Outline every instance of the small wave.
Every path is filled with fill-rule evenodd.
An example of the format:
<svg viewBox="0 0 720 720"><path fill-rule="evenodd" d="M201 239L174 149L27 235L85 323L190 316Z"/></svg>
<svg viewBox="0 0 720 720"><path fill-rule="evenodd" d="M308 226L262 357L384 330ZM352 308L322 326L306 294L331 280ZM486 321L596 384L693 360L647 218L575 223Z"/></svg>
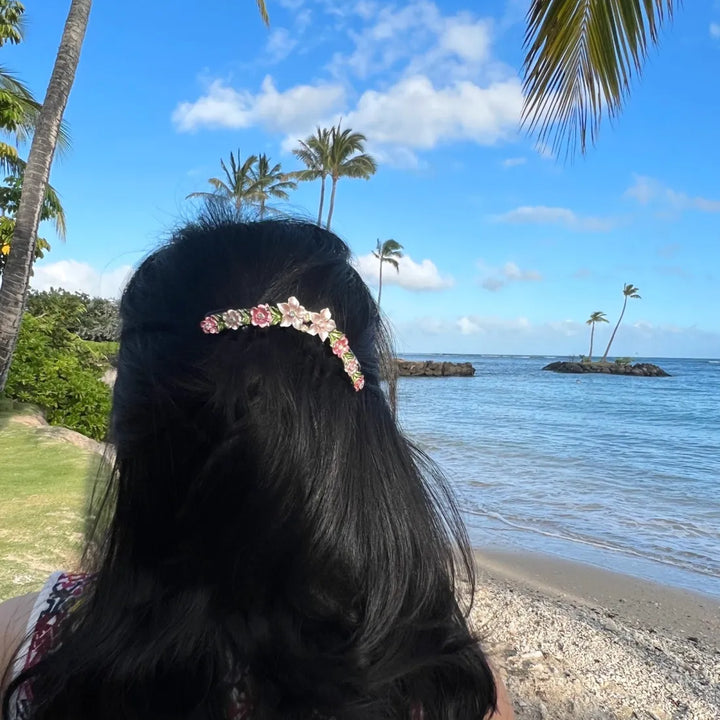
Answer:
<svg viewBox="0 0 720 720"><path fill-rule="evenodd" d="M658 563L670 567L682 569L713 578L720 577L716 569L710 568L690 562L683 562L676 559L654 554L639 552L629 548L604 542L597 539L584 538L561 532L540 529L521 524L508 519L499 513L491 511L462 508L466 512L472 515L489 517L517 530L533 534L588 546L609 552L614 552L624 555Z"/></svg>

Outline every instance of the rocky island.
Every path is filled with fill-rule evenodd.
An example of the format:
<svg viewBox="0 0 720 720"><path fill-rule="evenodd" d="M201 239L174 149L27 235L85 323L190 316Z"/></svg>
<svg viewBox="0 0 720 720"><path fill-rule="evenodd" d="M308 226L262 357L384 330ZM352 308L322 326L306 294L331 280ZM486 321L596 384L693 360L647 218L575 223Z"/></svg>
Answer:
<svg viewBox="0 0 720 720"><path fill-rule="evenodd" d="M453 362L426 360L427 361L412 361L398 358L396 361L399 376L406 377L469 377L475 375L475 369L470 362Z"/></svg>
<svg viewBox="0 0 720 720"><path fill-rule="evenodd" d="M561 373L578 374L594 373L651 377L670 377L669 373L658 366L650 363L623 364L619 363L557 361L544 366L543 370Z"/></svg>

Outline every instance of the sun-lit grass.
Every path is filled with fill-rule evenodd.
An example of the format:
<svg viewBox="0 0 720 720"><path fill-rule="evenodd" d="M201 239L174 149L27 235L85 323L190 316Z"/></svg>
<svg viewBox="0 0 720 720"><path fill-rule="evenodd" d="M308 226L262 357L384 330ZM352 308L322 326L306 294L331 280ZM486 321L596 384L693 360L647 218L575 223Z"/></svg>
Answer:
<svg viewBox="0 0 720 720"><path fill-rule="evenodd" d="M72 568L76 562L82 536L82 518L86 484L96 471L99 457L63 441L44 437L42 431L28 422L27 417L18 413L0 412L0 600L38 589L53 570Z"/></svg>

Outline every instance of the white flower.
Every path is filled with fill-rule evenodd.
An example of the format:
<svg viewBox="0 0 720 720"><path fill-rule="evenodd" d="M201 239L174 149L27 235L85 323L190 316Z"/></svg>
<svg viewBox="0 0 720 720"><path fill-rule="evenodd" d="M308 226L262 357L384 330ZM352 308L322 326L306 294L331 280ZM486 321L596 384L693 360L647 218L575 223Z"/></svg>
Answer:
<svg viewBox="0 0 720 720"><path fill-rule="evenodd" d="M223 315L224 323L225 321L226 326L234 330L236 330L240 327L242 322L242 317L238 310L231 309L226 311Z"/></svg>
<svg viewBox="0 0 720 720"><path fill-rule="evenodd" d="M304 330L304 324L308 318L308 314L304 307L300 305L299 301L293 296L288 299L287 303L278 303L277 307L279 308L282 314L281 327L293 327L298 330Z"/></svg>
<svg viewBox="0 0 720 720"><path fill-rule="evenodd" d="M327 339L329 333L336 329L336 326L334 320L332 320L330 310L326 308L317 313L311 313L310 318L311 324L307 331L310 335L318 335L323 342Z"/></svg>

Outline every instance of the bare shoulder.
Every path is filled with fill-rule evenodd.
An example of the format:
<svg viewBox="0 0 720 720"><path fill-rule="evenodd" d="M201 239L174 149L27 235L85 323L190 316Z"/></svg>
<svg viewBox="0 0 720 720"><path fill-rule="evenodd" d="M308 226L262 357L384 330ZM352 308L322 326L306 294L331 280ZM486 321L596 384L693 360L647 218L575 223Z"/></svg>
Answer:
<svg viewBox="0 0 720 720"><path fill-rule="evenodd" d="M514 710L506 688L498 674L495 675L497 691L497 708L495 713L491 715L492 720L515 720Z"/></svg>
<svg viewBox="0 0 720 720"><path fill-rule="evenodd" d="M10 599L0 604L0 681L1 681L15 653L23 640L31 613L38 593L33 593Z"/></svg>

